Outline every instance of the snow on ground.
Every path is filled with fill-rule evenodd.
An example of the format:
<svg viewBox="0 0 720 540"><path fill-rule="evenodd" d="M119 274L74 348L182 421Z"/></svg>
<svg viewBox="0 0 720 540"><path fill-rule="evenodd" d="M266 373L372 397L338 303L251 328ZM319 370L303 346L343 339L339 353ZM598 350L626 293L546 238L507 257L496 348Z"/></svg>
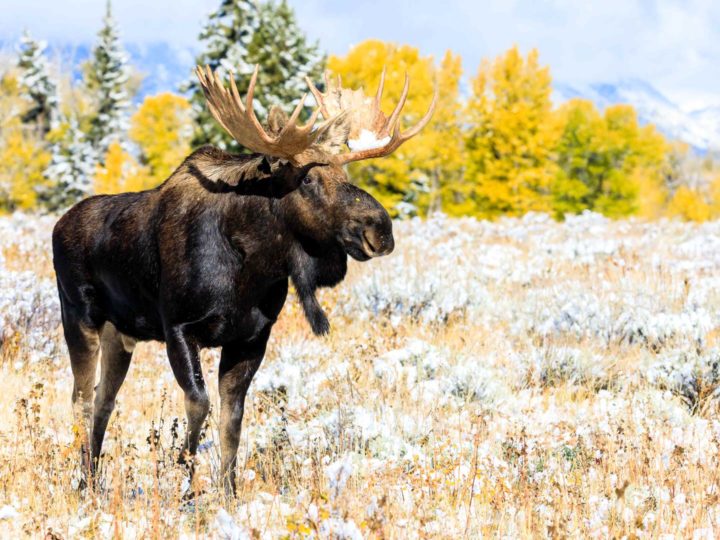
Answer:
<svg viewBox="0 0 720 540"><path fill-rule="evenodd" d="M395 223L396 252L383 259L352 265L346 282L320 296L334 326L328 339L313 338L292 295L274 332L266 359L254 380L247 402L240 454L240 500L223 505L218 489L217 403L198 457L198 484L205 495L189 505L179 498L184 472L173 465L183 428L182 400L159 344L139 346L108 434L105 491L94 500L78 498L70 400L72 381L62 338L49 244L53 219L18 215L0 218L0 414L9 419L0 426L0 475L13 474L0 493L0 526L37 534L51 528L66 537L110 536L118 529L130 538L157 529L188 537L198 531L222 538L290 536L328 538L481 536L499 534L507 536L656 537L664 533L705 539L720 530L719 442L720 354L720 223L613 221L589 212L558 223L541 214L489 222L441 217ZM204 357L207 380L215 385L218 353L210 350Z"/></svg>

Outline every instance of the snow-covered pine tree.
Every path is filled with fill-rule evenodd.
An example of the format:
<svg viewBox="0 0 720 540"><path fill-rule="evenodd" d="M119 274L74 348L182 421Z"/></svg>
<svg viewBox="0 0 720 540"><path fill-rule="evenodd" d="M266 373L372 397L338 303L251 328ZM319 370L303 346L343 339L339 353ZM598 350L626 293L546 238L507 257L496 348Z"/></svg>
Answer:
<svg viewBox="0 0 720 540"><path fill-rule="evenodd" d="M241 74L235 78L240 91L247 90L247 74L252 72L252 66L247 63L248 55L248 48L259 25L259 11L256 3L252 0L221 0L220 6L210 14L199 38L204 51L196 57L196 63L203 66L208 65L211 69L219 71L224 77L230 71ZM193 72L189 81L182 86L181 91L188 92L196 121L196 127L192 142L193 147L209 143L224 148L237 148L236 144L217 124L207 110L202 90Z"/></svg>
<svg viewBox="0 0 720 540"><path fill-rule="evenodd" d="M254 103L257 112L263 119L272 105L278 104L287 109L295 105L307 90L304 80L306 75L316 80L320 78L326 62L316 43L310 43L298 25L293 11L285 0L278 4L271 2L256 3L251 0L221 0L221 6L211 14L200 38L206 50L196 58L197 64L219 70L224 79L227 73L233 72L240 94L245 94L255 63L261 66ZM193 141L194 146L210 143L225 148L236 150L238 146L217 124L207 111L203 94L193 74L190 81L183 87L182 91L189 91L195 114L197 127Z"/></svg>
<svg viewBox="0 0 720 540"><path fill-rule="evenodd" d="M305 80L306 76L319 83L322 77L326 61L325 55L320 51L318 43L309 42L299 25L294 12L286 0L281 0L278 4L271 0L260 5L260 25L254 36L249 48L251 65L259 64L261 68L258 78L258 85L262 90L263 99L259 102L265 107L258 112L266 114L273 105L279 105L285 109L295 106L300 99L308 90Z"/></svg>
<svg viewBox="0 0 720 540"><path fill-rule="evenodd" d="M121 43L116 22L112 15L111 4L108 0L106 14L103 20L103 26L98 35L98 41L93 49L92 56L86 67L86 85L94 97L97 109L91 124L89 139L102 160L111 142L116 141L125 142L127 130L129 126L128 111L130 100L128 85L130 75L128 56Z"/></svg>
<svg viewBox="0 0 720 540"><path fill-rule="evenodd" d="M38 190L38 199L51 211L57 211L68 207L85 197L92 194L93 178L95 174L97 163L97 155L90 142L86 139L75 118L71 118L62 137L53 144L51 150L51 161L44 174L49 182Z"/></svg>
<svg viewBox="0 0 720 540"><path fill-rule="evenodd" d="M58 99L57 86L50 76L48 63L44 54L47 44L43 41L36 41L30 36L29 31L25 31L19 44L17 65L20 70L20 82L23 97L31 101L32 105L22 116L23 123L35 123L42 138L54 127L58 112Z"/></svg>

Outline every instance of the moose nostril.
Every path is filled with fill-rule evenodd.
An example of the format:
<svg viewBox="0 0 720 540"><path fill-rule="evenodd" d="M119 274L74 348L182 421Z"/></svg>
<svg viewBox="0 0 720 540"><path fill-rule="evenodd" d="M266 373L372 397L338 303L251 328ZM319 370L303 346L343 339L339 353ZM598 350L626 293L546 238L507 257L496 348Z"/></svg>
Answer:
<svg viewBox="0 0 720 540"><path fill-rule="evenodd" d="M363 233L364 240L373 253L377 253L379 250L377 246L377 240L373 234L366 229Z"/></svg>

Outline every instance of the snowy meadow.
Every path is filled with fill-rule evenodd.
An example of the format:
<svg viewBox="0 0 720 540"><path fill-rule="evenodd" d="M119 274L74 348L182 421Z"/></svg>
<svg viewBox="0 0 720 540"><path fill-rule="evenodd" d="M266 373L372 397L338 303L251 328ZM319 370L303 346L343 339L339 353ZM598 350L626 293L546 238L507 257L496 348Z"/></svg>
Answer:
<svg viewBox="0 0 720 540"><path fill-rule="evenodd" d="M182 392L176 386L161 343L140 344L108 429L100 487L83 495L78 490L78 440L70 405L72 378L61 329L50 251L50 234L55 218L18 215L0 218L0 534L4 537L91 538L359 538L556 537L712 538L720 528L720 343L720 223L614 221L589 213L559 223L539 214L493 222L438 217L395 223L396 251L388 257L363 264L353 263L345 283L320 295L333 326L328 338L313 337L294 297L290 296L248 397L240 453L241 474L238 500L226 505L218 488L217 389L218 350L204 351L203 362L214 405L202 441L194 486L189 486L182 468L175 463L185 430Z"/></svg>

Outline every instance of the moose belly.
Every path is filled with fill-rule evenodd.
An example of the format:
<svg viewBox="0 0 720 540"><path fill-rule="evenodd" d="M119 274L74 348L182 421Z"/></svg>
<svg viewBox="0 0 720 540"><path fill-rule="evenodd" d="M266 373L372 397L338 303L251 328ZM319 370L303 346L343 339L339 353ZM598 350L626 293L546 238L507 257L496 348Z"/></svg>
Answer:
<svg viewBox="0 0 720 540"><path fill-rule="evenodd" d="M255 339L269 326L274 324L285 302L288 286L287 279L283 279L264 288L260 294L238 294L233 296L231 300L213 302L208 307L207 315L192 323L186 327L199 343L204 347L214 347L237 341L251 341Z"/></svg>
<svg viewBox="0 0 720 540"><path fill-rule="evenodd" d="M193 323L186 328L202 347L215 347L238 341L251 341L259 336L266 327L273 324L274 320L265 315L258 307L254 307L247 311L224 314L213 314L202 320Z"/></svg>

